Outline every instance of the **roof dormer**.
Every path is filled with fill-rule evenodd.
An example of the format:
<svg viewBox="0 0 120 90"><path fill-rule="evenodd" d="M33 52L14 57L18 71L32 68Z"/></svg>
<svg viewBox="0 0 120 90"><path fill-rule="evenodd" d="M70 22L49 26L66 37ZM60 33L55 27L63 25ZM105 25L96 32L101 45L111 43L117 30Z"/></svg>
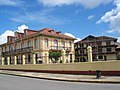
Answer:
<svg viewBox="0 0 120 90"><path fill-rule="evenodd" d="M28 36L28 29L24 29L24 35L25 37Z"/></svg>

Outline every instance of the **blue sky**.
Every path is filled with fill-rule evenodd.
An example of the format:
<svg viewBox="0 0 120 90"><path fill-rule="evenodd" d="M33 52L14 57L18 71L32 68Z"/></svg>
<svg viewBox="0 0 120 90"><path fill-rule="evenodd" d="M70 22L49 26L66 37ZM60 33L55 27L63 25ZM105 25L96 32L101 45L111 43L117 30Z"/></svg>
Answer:
<svg viewBox="0 0 120 90"><path fill-rule="evenodd" d="M118 38L118 41L120 41L120 24L119 26L120 20L120 0L0 0L0 38L2 38L2 40L0 40L0 43L2 43L6 42L6 36L9 35L14 35L14 32L17 31L23 32L23 29L27 28L35 30L39 30L43 28L51 28L58 31L62 31L61 32L66 34L67 35L73 36L76 38L80 38L80 39L84 38L88 35L102 36L105 35L114 37Z"/></svg>

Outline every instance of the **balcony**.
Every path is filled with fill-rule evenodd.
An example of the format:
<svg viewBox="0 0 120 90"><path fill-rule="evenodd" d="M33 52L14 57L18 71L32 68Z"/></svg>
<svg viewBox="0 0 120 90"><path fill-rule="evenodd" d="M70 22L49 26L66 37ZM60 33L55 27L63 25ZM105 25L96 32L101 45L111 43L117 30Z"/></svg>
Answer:
<svg viewBox="0 0 120 90"><path fill-rule="evenodd" d="M71 47L67 47L57 46L51 46L51 50L54 51L62 51L64 49L69 52L70 50L71 52Z"/></svg>
<svg viewBox="0 0 120 90"><path fill-rule="evenodd" d="M94 49L93 53L94 55L97 54L115 54L118 53L114 50L109 51L105 50L97 50L95 51Z"/></svg>
<svg viewBox="0 0 120 90"><path fill-rule="evenodd" d="M19 49L9 51L3 52L1 54L2 56L11 55L22 53L28 53L32 51L33 49L33 47L27 47Z"/></svg>
<svg viewBox="0 0 120 90"><path fill-rule="evenodd" d="M16 54L17 53L27 53L33 51L33 47L27 47L23 48L14 50Z"/></svg>

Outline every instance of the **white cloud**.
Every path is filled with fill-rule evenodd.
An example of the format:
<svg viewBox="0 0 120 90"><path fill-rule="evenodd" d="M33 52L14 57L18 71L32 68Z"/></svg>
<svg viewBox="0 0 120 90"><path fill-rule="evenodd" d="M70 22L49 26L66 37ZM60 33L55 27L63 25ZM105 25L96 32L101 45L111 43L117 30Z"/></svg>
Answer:
<svg viewBox="0 0 120 90"><path fill-rule="evenodd" d="M86 19L91 20L94 18L94 15L89 15L91 16L87 16L89 17Z"/></svg>
<svg viewBox="0 0 120 90"><path fill-rule="evenodd" d="M65 35L75 38L75 36L73 34L69 33L65 33Z"/></svg>
<svg viewBox="0 0 120 90"><path fill-rule="evenodd" d="M0 0L0 5L4 5L13 6L18 6L22 4L24 2L20 0Z"/></svg>
<svg viewBox="0 0 120 90"><path fill-rule="evenodd" d="M24 25L20 25L22 26L19 26L17 31L20 32L22 32L23 34L24 30L24 29L28 29L28 26Z"/></svg>
<svg viewBox="0 0 120 90"><path fill-rule="evenodd" d="M14 36L14 32L16 31L21 32L23 32L24 29L28 29L28 26L24 25L22 25L18 27L18 30L13 30L15 31L10 30L6 30L3 34L0 35L1 41L0 39L0 44L8 42L7 41L7 36Z"/></svg>
<svg viewBox="0 0 120 90"><path fill-rule="evenodd" d="M30 13L27 12L23 15L19 15L15 17L10 19L11 20L15 22L27 23L31 22L33 23L40 22L38 23L52 24L60 24L64 21L60 21L62 20L55 17L56 16L52 16L48 13L50 13L54 10L52 9L44 9L44 10L33 12L28 12Z"/></svg>
<svg viewBox="0 0 120 90"><path fill-rule="evenodd" d="M81 39L80 38L76 38L75 42L74 40L75 43L79 41L81 41Z"/></svg>
<svg viewBox="0 0 120 90"><path fill-rule="evenodd" d="M81 40L80 38L76 38L73 34L69 33L65 33L65 35L75 38L77 39L73 42L77 42Z"/></svg>
<svg viewBox="0 0 120 90"><path fill-rule="evenodd" d="M14 32L10 30L6 30L1 36L0 34L1 41L0 39L0 44L7 42L7 36L13 36L14 34Z"/></svg>
<svg viewBox="0 0 120 90"><path fill-rule="evenodd" d="M114 0L88 0L90 1L86 0L36 0L41 3L42 3L46 6L54 7L55 6L68 5L74 4L78 5L79 4L85 7L86 8L93 8L99 6L101 4L106 4Z"/></svg>
<svg viewBox="0 0 120 90"><path fill-rule="evenodd" d="M114 33L115 32L120 33L120 24L119 26L120 20L120 0L116 0L114 1L116 5L116 7L110 11L106 12L105 15L102 16L100 20L97 21L97 25L98 24L105 22L103 23L109 23L110 30L108 30L108 33Z"/></svg>
<svg viewBox="0 0 120 90"><path fill-rule="evenodd" d="M119 42L120 44L120 38L119 36L117 42Z"/></svg>

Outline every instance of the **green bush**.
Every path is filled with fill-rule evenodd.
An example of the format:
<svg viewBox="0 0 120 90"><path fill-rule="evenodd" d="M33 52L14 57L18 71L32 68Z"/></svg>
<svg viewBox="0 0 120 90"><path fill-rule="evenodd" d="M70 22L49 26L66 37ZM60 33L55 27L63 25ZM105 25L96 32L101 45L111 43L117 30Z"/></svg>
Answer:
<svg viewBox="0 0 120 90"><path fill-rule="evenodd" d="M58 62L59 58L62 56L62 52L49 52L49 57L53 62L55 62L55 63ZM53 60L53 59L55 59ZM55 60L55 61L54 61Z"/></svg>

